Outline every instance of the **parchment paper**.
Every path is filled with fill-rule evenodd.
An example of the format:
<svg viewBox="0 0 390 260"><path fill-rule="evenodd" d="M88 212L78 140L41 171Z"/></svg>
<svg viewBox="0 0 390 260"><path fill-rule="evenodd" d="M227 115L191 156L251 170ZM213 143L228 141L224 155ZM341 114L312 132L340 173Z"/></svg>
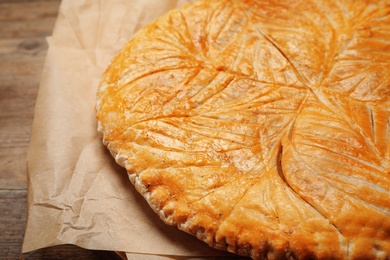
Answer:
<svg viewBox="0 0 390 260"><path fill-rule="evenodd" d="M57 22L52 37L48 38L49 48L37 100L32 135L27 158L28 182L28 216L26 232L22 251L26 252L59 244L74 244L84 248L127 252L128 259L140 259L141 253L148 259L163 255L165 260L168 256L227 256L228 254L210 248L204 243L174 227L166 226L151 209L130 183L125 170L117 166L97 134L94 105L97 87L103 72L113 57L132 36L140 28L171 9L187 3L192 0L64 0L61 5Z"/></svg>

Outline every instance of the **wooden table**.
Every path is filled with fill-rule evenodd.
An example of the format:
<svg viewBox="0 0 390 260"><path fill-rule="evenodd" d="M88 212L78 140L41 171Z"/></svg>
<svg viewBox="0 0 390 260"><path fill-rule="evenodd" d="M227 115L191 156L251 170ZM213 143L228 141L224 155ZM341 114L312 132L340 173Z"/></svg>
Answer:
<svg viewBox="0 0 390 260"><path fill-rule="evenodd" d="M58 12L60 0L0 0L0 259L19 259L24 235L26 216L26 197L27 193L26 162L26 155L30 137L33 118L35 101L37 94L42 70L48 46L45 38L51 34ZM59 246L24 254L22 259L119 259L113 252L94 251L82 249L74 246Z"/></svg>

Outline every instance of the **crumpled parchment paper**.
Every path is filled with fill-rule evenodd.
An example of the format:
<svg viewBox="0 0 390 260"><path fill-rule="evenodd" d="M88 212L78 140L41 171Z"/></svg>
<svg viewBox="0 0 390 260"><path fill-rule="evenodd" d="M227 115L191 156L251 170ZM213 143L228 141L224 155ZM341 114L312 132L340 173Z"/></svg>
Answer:
<svg viewBox="0 0 390 260"><path fill-rule="evenodd" d="M27 158L28 184L28 219L22 252L26 252L59 244L71 244L90 249L119 251L126 252L129 259L140 259L142 254L147 257L184 257L227 256L227 253L212 249L202 242L176 228L165 225L136 191L128 179L126 171L115 163L108 151L103 145L97 133L94 107L97 88L102 74L112 58L139 29L171 9L187 4L192 0L64 0L61 5L58 18L52 36L48 38L49 48L42 76L40 88L37 100L32 135Z"/></svg>

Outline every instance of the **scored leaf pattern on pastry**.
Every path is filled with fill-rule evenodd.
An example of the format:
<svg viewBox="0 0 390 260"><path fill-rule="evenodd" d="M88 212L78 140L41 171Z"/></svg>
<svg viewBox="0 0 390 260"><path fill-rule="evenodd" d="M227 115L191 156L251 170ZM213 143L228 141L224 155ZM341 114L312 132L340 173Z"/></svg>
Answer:
<svg viewBox="0 0 390 260"><path fill-rule="evenodd" d="M175 10L143 29L125 46L106 71L98 93L97 116L106 144L120 164L124 165L149 203L167 223L176 225L214 247L258 258L265 256L322 257L388 257L390 253L390 8L388 1L266 1L226 1L200 1L181 10Z"/></svg>

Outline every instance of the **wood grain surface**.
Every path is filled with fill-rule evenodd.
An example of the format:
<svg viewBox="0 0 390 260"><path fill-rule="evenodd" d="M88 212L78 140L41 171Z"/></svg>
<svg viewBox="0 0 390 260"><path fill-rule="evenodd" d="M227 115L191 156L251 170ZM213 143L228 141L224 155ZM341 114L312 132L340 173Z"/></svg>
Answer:
<svg viewBox="0 0 390 260"><path fill-rule="evenodd" d="M0 259L120 259L115 253L109 252L85 250L71 245L60 246L39 250L22 255L21 254L26 218L26 198L27 194L26 161L27 148L29 143L34 112L35 101L37 94L42 70L48 46L46 40L52 31L57 17L60 0L0 0Z"/></svg>

